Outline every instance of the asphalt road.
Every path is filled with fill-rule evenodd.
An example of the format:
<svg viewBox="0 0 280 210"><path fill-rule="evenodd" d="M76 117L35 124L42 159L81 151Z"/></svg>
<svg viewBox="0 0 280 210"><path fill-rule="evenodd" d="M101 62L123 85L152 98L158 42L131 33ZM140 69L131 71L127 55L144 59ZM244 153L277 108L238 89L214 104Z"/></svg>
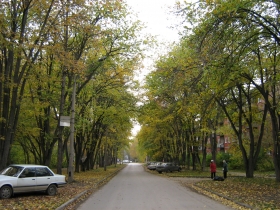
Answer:
<svg viewBox="0 0 280 210"><path fill-rule="evenodd" d="M198 194L185 187L182 186L177 182L173 180L146 172L141 164L134 163L130 163L104 186L88 198L77 210L89 210L93 209L102 210L187 210L185 209L194 210L206 209L209 210L229 210L230 208L203 195Z"/></svg>

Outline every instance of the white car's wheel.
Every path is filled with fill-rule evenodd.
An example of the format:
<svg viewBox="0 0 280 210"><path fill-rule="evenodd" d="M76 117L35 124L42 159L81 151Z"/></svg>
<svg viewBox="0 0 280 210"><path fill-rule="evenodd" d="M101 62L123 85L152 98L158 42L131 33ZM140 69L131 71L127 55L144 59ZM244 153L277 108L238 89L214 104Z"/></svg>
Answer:
<svg viewBox="0 0 280 210"><path fill-rule="evenodd" d="M56 185L52 184L48 187L47 192L47 194L51 196L52 196L56 195L57 191L57 189Z"/></svg>
<svg viewBox="0 0 280 210"><path fill-rule="evenodd" d="M3 186L0 190L0 198L3 199L7 199L11 197L13 193L12 187L11 187L7 185Z"/></svg>

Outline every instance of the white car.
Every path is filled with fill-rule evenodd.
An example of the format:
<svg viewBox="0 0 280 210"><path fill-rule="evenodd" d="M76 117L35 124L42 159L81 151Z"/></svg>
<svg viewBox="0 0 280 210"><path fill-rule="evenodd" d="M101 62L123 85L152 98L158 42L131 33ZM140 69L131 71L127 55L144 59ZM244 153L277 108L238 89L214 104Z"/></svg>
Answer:
<svg viewBox="0 0 280 210"><path fill-rule="evenodd" d="M66 183L64 175L53 174L53 171L46 166L40 165L18 164L14 164L9 166L0 172L0 198L4 199L6 198L10 198L13 194L18 193L28 192L45 191L49 195L56 195L57 191L57 188L64 186Z"/></svg>

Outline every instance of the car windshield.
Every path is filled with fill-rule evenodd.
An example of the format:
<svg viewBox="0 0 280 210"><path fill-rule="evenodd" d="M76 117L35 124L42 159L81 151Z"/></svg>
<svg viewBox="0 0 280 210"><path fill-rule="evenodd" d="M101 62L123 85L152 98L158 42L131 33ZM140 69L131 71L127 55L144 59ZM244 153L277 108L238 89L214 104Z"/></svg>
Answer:
<svg viewBox="0 0 280 210"><path fill-rule="evenodd" d="M17 166L10 166L6 168L0 172L0 175L13 176L15 177L19 175L19 174L23 169L23 167Z"/></svg>

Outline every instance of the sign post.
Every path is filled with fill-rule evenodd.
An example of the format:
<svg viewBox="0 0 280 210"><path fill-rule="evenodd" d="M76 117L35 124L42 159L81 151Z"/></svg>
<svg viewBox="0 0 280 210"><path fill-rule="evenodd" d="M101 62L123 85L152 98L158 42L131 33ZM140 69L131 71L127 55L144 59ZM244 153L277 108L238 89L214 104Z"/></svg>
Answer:
<svg viewBox="0 0 280 210"><path fill-rule="evenodd" d="M60 116L60 126L66 127L70 127L70 116Z"/></svg>

